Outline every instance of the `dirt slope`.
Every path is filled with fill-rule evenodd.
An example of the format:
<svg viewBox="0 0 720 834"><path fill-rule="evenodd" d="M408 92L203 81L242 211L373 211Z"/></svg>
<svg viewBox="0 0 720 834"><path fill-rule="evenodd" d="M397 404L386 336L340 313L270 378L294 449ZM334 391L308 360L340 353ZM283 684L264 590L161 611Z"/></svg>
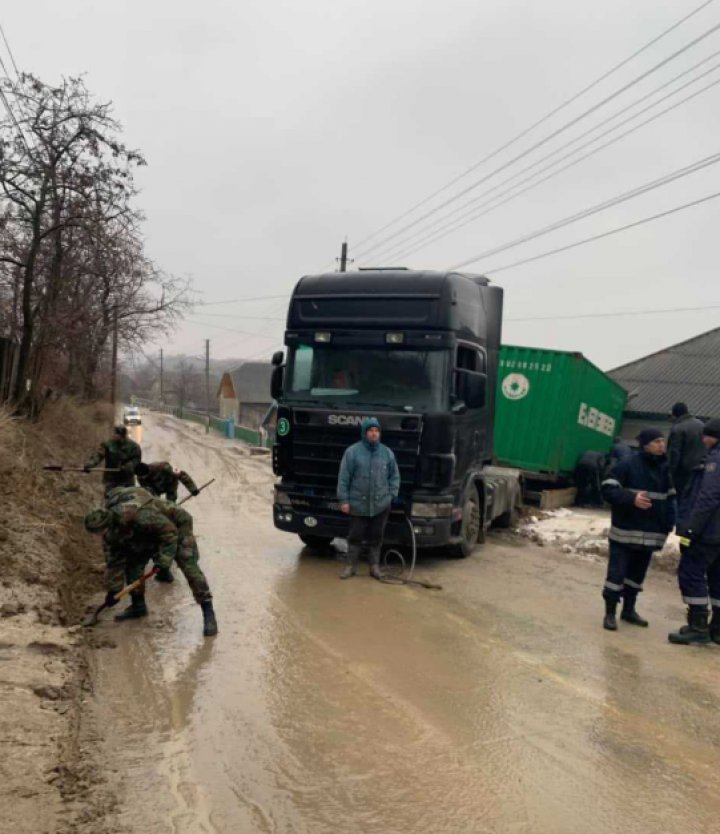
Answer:
<svg viewBox="0 0 720 834"><path fill-rule="evenodd" d="M88 686L85 637L77 627L90 595L102 588L102 568L97 545L82 529L82 515L101 498L99 476L46 473L41 470L43 463L81 463L95 443L108 434L109 414L104 407L81 407L67 400L49 404L37 423L13 419L0 410L0 704L0 799L3 809L3 829L17 833L73 831L84 794L92 782L92 765L77 750L76 738L83 692Z"/></svg>

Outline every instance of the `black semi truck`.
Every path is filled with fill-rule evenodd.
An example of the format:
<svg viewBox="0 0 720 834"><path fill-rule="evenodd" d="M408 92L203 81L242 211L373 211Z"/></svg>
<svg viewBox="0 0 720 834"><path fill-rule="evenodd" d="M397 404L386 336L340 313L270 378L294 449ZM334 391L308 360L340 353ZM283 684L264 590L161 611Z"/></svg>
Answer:
<svg viewBox="0 0 720 834"><path fill-rule="evenodd" d="M281 351L273 356L272 394L278 405L273 467L280 479L274 490L274 526L297 535L308 546L319 547L347 534L348 519L340 510L335 491L342 452L360 438L360 425L365 416L376 416L382 424L382 441L395 452L401 475L400 495L393 505L385 536L386 543L410 543L409 519L418 547L446 547L457 557L468 556L493 521L508 522L519 497L519 474L491 466L494 404L501 332L503 292L482 276L449 272L376 269L305 276L297 284L290 300L285 337L287 359Z"/></svg>

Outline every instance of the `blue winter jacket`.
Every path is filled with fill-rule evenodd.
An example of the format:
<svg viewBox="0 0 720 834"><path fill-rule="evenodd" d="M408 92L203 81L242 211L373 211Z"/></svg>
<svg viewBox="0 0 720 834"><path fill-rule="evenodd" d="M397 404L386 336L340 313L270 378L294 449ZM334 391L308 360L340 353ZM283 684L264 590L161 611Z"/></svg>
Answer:
<svg viewBox="0 0 720 834"><path fill-rule="evenodd" d="M338 478L337 495L340 503L349 503L351 515L372 517L384 511L398 494L400 485L400 475L394 453L382 443L372 444L366 440L366 430L372 426L380 427L376 419L365 419L362 424L361 431L362 440L346 449L342 459Z"/></svg>
<svg viewBox="0 0 720 834"><path fill-rule="evenodd" d="M664 545L668 534L675 525L676 513L675 491L670 480L669 465L665 456L657 456L641 451L616 463L602 484L603 497L612 506L609 539L618 543L633 547L659 549ZM646 492L653 505L649 510L642 510L634 506L635 495L642 491Z"/></svg>
<svg viewBox="0 0 720 834"><path fill-rule="evenodd" d="M679 510L678 533L689 537L693 540L709 544L720 544L720 443L709 452L704 462L694 469L680 502Z"/></svg>

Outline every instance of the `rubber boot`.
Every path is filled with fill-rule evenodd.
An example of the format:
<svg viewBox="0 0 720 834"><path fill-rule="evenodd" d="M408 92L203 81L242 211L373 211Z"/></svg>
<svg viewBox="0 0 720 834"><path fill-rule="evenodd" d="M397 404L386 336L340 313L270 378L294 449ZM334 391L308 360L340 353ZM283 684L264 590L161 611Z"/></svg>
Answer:
<svg viewBox="0 0 720 834"><path fill-rule="evenodd" d="M203 619L203 635L207 637L214 636L219 632L212 601L209 600L201 604Z"/></svg>
<svg viewBox="0 0 720 834"><path fill-rule="evenodd" d="M358 562L358 553L356 548L354 545L350 544L348 549L346 565L341 573L339 578L343 580L351 578L357 574Z"/></svg>
<svg viewBox="0 0 720 834"><path fill-rule="evenodd" d="M603 629L614 631L617 630L616 612L617 606L617 602L615 601L605 599L605 610L606 608L605 616L603 620Z"/></svg>
<svg viewBox="0 0 720 834"><path fill-rule="evenodd" d="M711 639L708 624L708 610L691 606L688 610L688 624L686 628L682 628L675 632L668 634L668 639L670 643L682 645L703 644L709 643Z"/></svg>
<svg viewBox="0 0 720 834"><path fill-rule="evenodd" d="M644 627L648 627L649 623L638 614L635 608L636 599L625 598L623 601L623 605L621 613L621 619L624 621L637 626Z"/></svg>
<svg viewBox="0 0 720 834"><path fill-rule="evenodd" d="M380 556L380 548L374 548L370 551L369 558L369 576L380 581L383 577L379 564Z"/></svg>
<svg viewBox="0 0 720 834"><path fill-rule="evenodd" d="M174 576L172 573L170 568L160 568L154 577L155 581L169 584L174 582Z"/></svg>
<svg viewBox="0 0 720 834"><path fill-rule="evenodd" d="M117 621L122 621L146 617L148 613L146 605L144 592L131 592L131 605L113 618Z"/></svg>

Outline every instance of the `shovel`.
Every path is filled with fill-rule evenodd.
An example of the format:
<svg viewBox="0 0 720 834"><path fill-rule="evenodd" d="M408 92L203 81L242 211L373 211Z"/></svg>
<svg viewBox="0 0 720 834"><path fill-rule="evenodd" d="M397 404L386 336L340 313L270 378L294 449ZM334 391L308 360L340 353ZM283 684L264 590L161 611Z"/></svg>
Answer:
<svg viewBox="0 0 720 834"><path fill-rule="evenodd" d="M217 479L213 478L198 488L198 494L213 483ZM180 501L178 502L176 506L179 506L190 500L192 498L196 496L190 494Z"/></svg>
<svg viewBox="0 0 720 834"><path fill-rule="evenodd" d="M114 596L115 601L118 601L145 584L145 582L154 576L158 571L158 567L154 567L137 580L124 587L118 592ZM92 627L98 623L100 613L109 605L105 602L97 608L95 612L87 617L82 624L83 627Z"/></svg>
<svg viewBox="0 0 720 834"><path fill-rule="evenodd" d="M87 473L91 472L116 473L122 470L115 468L111 469L101 468L92 468L87 470L82 467L74 467L50 464L42 467L43 470L61 472L78 472Z"/></svg>

